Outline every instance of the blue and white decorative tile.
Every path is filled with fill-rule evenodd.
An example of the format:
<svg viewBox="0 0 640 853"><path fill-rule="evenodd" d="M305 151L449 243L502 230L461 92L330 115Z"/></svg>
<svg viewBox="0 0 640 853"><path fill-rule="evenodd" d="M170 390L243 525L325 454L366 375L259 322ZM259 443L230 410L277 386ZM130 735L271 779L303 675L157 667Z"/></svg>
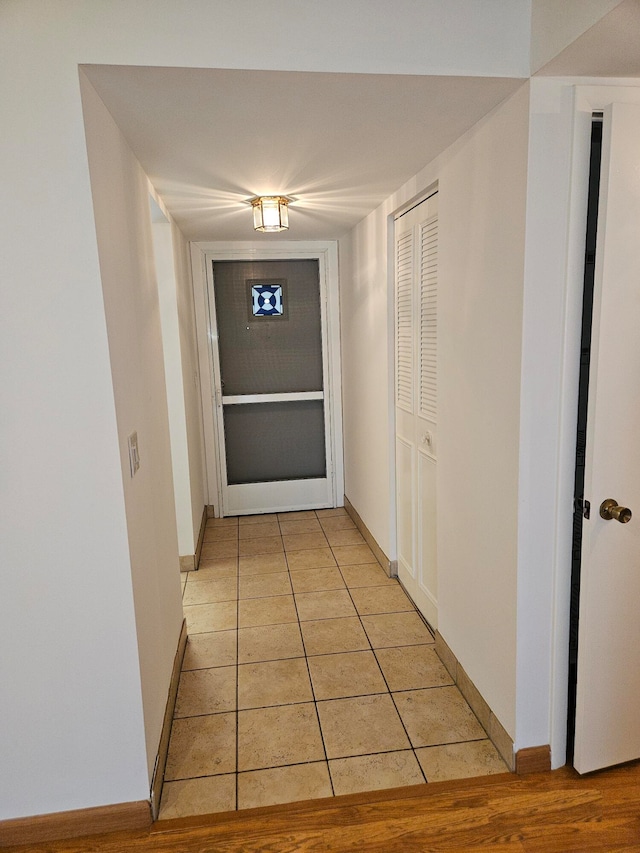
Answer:
<svg viewBox="0 0 640 853"><path fill-rule="evenodd" d="M278 316L282 316L284 312L282 285L265 285L253 285L251 289L253 315L257 317L264 316L269 317Z"/></svg>

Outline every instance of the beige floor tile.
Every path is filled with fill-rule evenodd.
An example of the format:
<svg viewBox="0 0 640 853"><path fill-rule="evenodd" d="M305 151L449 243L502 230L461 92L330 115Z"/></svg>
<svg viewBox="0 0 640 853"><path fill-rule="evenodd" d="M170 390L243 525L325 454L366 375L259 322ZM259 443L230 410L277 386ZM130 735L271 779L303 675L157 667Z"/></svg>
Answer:
<svg viewBox="0 0 640 853"><path fill-rule="evenodd" d="M165 776L166 781L229 773L234 773L236 769L236 713L222 713L219 714L178 719L173 722Z"/></svg>
<svg viewBox="0 0 640 853"><path fill-rule="evenodd" d="M188 638L182 665L183 671L229 666L235 665L237 660L237 632L233 630L210 633L196 634Z"/></svg>
<svg viewBox="0 0 640 853"><path fill-rule="evenodd" d="M238 557L227 557L223 558L217 558L201 559L197 571L189 573L192 580L202 580L236 576L238 572Z"/></svg>
<svg viewBox="0 0 640 853"><path fill-rule="evenodd" d="M386 692L387 688L373 652L369 651L352 652L309 657L308 662L314 693L316 700L334 699Z"/></svg>
<svg viewBox="0 0 640 853"><path fill-rule="evenodd" d="M201 558L205 559L229 557L238 557L238 539L226 540L212 542L207 542L203 543L201 553Z"/></svg>
<svg viewBox="0 0 640 853"><path fill-rule="evenodd" d="M241 539L239 542L239 556L247 556L278 553L283 551L283 544L281 536L274 536L272 537L264 537L252 539Z"/></svg>
<svg viewBox="0 0 640 853"><path fill-rule="evenodd" d="M412 750L400 751L338 759L329 762L330 770L336 796L354 793L420 784L424 784L425 780Z"/></svg>
<svg viewBox="0 0 640 853"><path fill-rule="evenodd" d="M237 600L207 604L187 606L183 608L189 634L205 633L215 631L235 630L237 626L237 613L238 605Z"/></svg>
<svg viewBox="0 0 640 853"><path fill-rule="evenodd" d="M337 589L345 589L345 584L341 574L337 567L327 567L300 571L295 571L291 572L291 581L294 592L298 593Z"/></svg>
<svg viewBox="0 0 640 853"><path fill-rule="evenodd" d="M281 532L277 520L264 523L248 524L244 525L239 528L239 539L261 538L279 536Z"/></svg>
<svg viewBox="0 0 640 853"><path fill-rule="evenodd" d="M362 544L366 544L364 539L358 530L349 528L350 529L336 530L329 530L325 531L325 534L330 546L346 546Z"/></svg>
<svg viewBox="0 0 640 853"><path fill-rule="evenodd" d="M342 566L340 570L348 588L397 585L397 581L387 575L377 562L373 564L350 566Z"/></svg>
<svg viewBox="0 0 640 853"><path fill-rule="evenodd" d="M325 619L317 621L309 621L301 623L300 627L303 635L307 655L321 655L363 650L371 648L359 618L349 618Z"/></svg>
<svg viewBox="0 0 640 853"><path fill-rule="evenodd" d="M380 752L402 750L411 747L400 719L389 694L317 702L317 706L328 759Z"/></svg>
<svg viewBox="0 0 640 853"><path fill-rule="evenodd" d="M241 628L238 632L238 663L245 663L301 657L305 655L299 626L296 622L285 624L245 628Z"/></svg>
<svg viewBox="0 0 640 853"><path fill-rule="evenodd" d="M486 738L485 732L459 691L455 686L394 693L395 702L414 747L438 745Z"/></svg>
<svg viewBox="0 0 640 853"><path fill-rule="evenodd" d="M314 533L305 533L293 535L283 535L284 548L286 552L308 550L326 547L328 543L326 538L323 532L318 532Z"/></svg>
<svg viewBox="0 0 640 853"><path fill-rule="evenodd" d="M375 556L367 544L362 545L340 546L332 547L333 554L339 566L348 565L357 565L377 562Z"/></svg>
<svg viewBox="0 0 640 853"><path fill-rule="evenodd" d="M445 686L453 684L453 680L437 655L432 645L418 645L395 648L376 649L376 656L391 691L398 691Z"/></svg>
<svg viewBox="0 0 640 853"><path fill-rule="evenodd" d="M316 510L316 514L319 519L325 519L330 517L345 516L349 515L344 507L338 507L336 508L329 508L318 510Z"/></svg>
<svg viewBox="0 0 640 853"><path fill-rule="evenodd" d="M187 585L183 601L185 605L192 605L235 600L238 595L238 585L236 577L225 577L227 578L211 579L205 578L196 580L191 578Z"/></svg>
<svg viewBox="0 0 640 853"><path fill-rule="evenodd" d="M281 521L279 525L281 535L292 535L319 532L317 533L322 533L322 529L319 522L316 518L310 518L306 519Z"/></svg>
<svg viewBox="0 0 640 853"><path fill-rule="evenodd" d="M227 712L236 710L236 666L231 666L216 668L185 671L181 674L174 715L174 719Z"/></svg>
<svg viewBox="0 0 640 853"><path fill-rule="evenodd" d="M246 599L268 597L291 594L292 590L288 572L272 573L254 575L243 575L240 579L240 599Z"/></svg>
<svg viewBox="0 0 640 853"><path fill-rule="evenodd" d="M362 621L372 646L375 648L434 643L434 638L416 612L403 613L381 614L370 616L363 616Z"/></svg>
<svg viewBox="0 0 640 853"><path fill-rule="evenodd" d="M332 796L331 782L326 761L245 772L238 775L238 808L246 809Z"/></svg>
<svg viewBox="0 0 640 853"><path fill-rule="evenodd" d="M398 583L391 586L351 588L351 595L359 615L366 615L407 611L415 611L415 608Z"/></svg>
<svg viewBox="0 0 640 853"><path fill-rule="evenodd" d="M238 536L238 525L224 525L226 526L214 527L206 527L203 538L203 543L207 543L228 540L237 540Z"/></svg>
<svg viewBox="0 0 640 853"><path fill-rule="evenodd" d="M163 785L161 806L159 813L159 819L172 819L196 815L232 811L236 809L236 777L234 773L225 775L211 776L172 782L167 782Z"/></svg>
<svg viewBox="0 0 640 853"><path fill-rule="evenodd" d="M314 703L299 704L243 711L238 712L238 767L240 771L266 768L292 764L324 760L325 756Z"/></svg>
<svg viewBox="0 0 640 853"><path fill-rule="evenodd" d="M326 531L332 531L348 529L356 529L356 525L346 513L338 516L328 517L324 517L320 519L321 526Z"/></svg>
<svg viewBox="0 0 640 853"><path fill-rule="evenodd" d="M239 602L239 627L241 628L297 622L297 615L293 595L256 599L247 599Z"/></svg>
<svg viewBox="0 0 640 853"><path fill-rule="evenodd" d="M290 571L304 570L306 569L336 566L336 562L329 547L289 552L286 555L288 566Z"/></svg>
<svg viewBox="0 0 640 853"><path fill-rule="evenodd" d="M265 554L250 556L241 556L239 559L239 572L240 576L280 572L286 572L288 568L286 559L284 553L276 553L272 554Z"/></svg>
<svg viewBox="0 0 640 853"><path fill-rule="evenodd" d="M213 518L207 519L206 525L206 529L216 528L226 526L238 526L238 517L230 516L231 517L217 518Z"/></svg>
<svg viewBox="0 0 640 853"><path fill-rule="evenodd" d="M278 514L278 520L281 522L285 522L297 520L302 520L315 519L316 515L314 510L307 510L303 511L296 511L281 513Z"/></svg>
<svg viewBox="0 0 640 853"><path fill-rule="evenodd" d="M326 618L327 619L357 615L356 611L347 590L332 590L325 591L295 594L295 598L298 611L298 616L301 622Z"/></svg>
<svg viewBox="0 0 640 853"><path fill-rule="evenodd" d="M421 748L415 751L428 782L444 781L453 779L477 777L509 772L506 765L489 739Z"/></svg>
<svg viewBox="0 0 640 853"><path fill-rule="evenodd" d="M258 708L276 705L286 705L312 701L313 697L305 658L294 658L266 662L243 664L238 667L238 708L242 710L252 708Z"/></svg>
<svg viewBox="0 0 640 853"><path fill-rule="evenodd" d="M268 514L264 514L240 516L238 520L240 528L246 525L265 523L277 521L277 514L273 513Z"/></svg>

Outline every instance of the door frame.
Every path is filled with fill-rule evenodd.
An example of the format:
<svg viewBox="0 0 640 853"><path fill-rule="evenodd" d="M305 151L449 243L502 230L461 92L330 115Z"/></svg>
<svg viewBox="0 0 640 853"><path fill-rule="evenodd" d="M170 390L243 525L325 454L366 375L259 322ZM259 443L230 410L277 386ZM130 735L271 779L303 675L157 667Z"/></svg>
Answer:
<svg viewBox="0 0 640 853"><path fill-rule="evenodd" d="M611 528L604 535L597 509L603 493L596 495L592 490L602 484L602 450L596 451L602 441L600 415L594 420L596 411L602 412L602 398L598 384L607 356L601 359L601 349L606 350L605 341L620 333L617 324L613 327L610 317L607 322L607 286L617 287L609 266L610 228L616 229L616 209L619 218L621 206L615 195L619 191L620 161L626 169L625 153L620 151L620 142L629 138L618 125L611 126L613 116L611 107L633 106L636 126L640 104L640 87L633 94L627 89L615 89L594 111L603 110L602 181L600 186L593 310L593 325L590 346L592 356L590 372L587 413L584 498L591 500L591 521L584 529L580 555L581 567L581 580L578 606L580 614L576 693L574 766L581 773L601 769L606 760L612 765L630 760L624 748L609 741L609 749L590 749L594 739L586 734L593 725L590 677L591 652L597 660L598 634L592 623L594 608L588 604L597 601L597 610L604 606L589 588L607 584L601 573L602 561L593 556L592 548L597 552L599 541L602 548L602 537L610 536ZM612 656L618 653L610 647L606 659L607 664L615 665ZM608 715L608 707L600 707L599 723ZM621 707L629 709L629 699L620 694ZM593 460L599 456L600 476ZM593 101L592 90L587 90L591 105ZM624 204L625 221L629 212ZM615 246L615 229L611 232ZM620 155L622 161L617 160L615 152ZM633 169L638 164L634 156Z"/></svg>
<svg viewBox="0 0 640 853"><path fill-rule="evenodd" d="M550 736L553 769L565 764L567 738L571 573L573 537L573 505L581 343L584 259L592 117L594 112L600 112L612 101L640 102L639 81L607 80L585 82L576 77L548 82L558 85L566 91L561 108L554 102L554 109L558 109L556 131L565 134L564 151L568 173L567 194L562 201L566 222L564 240L564 288L558 295L563 316L559 343L560 349L558 394L551 411L549 426L554 431L556 488L552 508L556 520L553 545L550 550L552 579L547 602L551 611L544 614L528 601L528 606L519 613L522 631L538 638L542 623L550 626L550 703L543 697L550 716ZM537 701L527 689L519 689L517 715L528 704L530 716L537 712ZM532 303L547 300L549 306L557 303L541 287ZM540 494L527 494L529 506L535 506ZM525 670L531 668L531 661L523 660L520 665ZM529 440L528 452L538 443ZM549 307L538 316L548 316Z"/></svg>
<svg viewBox="0 0 640 853"><path fill-rule="evenodd" d="M340 338L338 250L337 241L279 242L269 245L260 241L225 242L205 241L191 243L191 255L201 398L204 433L205 467L208 506L213 506L216 518L221 515L223 503L222 476L224 461L221 456L223 425L219 416L220 402L216 400L216 369L213 347L217 345L217 334L210 308L213 296L211 270L213 261L233 260L244 261L311 259L318 261L321 298L323 302L323 348L327 358L325 396L328 449L330 455L332 480L330 494L334 506L342 506L344 501L344 478Z"/></svg>

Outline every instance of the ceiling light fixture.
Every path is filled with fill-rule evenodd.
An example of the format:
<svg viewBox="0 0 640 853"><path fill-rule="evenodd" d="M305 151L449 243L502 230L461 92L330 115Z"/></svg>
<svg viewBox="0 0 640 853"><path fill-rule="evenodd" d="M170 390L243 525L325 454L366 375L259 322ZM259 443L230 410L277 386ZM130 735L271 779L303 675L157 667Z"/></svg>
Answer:
<svg viewBox="0 0 640 853"><path fill-rule="evenodd" d="M264 232L277 232L289 229L288 214L288 206L290 199L284 196L263 196L251 199L251 203L253 208L254 222L254 230Z"/></svg>

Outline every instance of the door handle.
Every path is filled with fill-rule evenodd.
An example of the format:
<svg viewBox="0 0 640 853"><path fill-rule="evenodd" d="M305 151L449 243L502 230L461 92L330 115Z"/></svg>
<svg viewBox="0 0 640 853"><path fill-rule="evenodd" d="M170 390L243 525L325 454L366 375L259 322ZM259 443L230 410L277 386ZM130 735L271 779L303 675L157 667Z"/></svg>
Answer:
<svg viewBox="0 0 640 853"><path fill-rule="evenodd" d="M618 505L616 500L612 499L605 499L600 506L600 517L606 520L616 520L622 523L626 523L630 521L632 517L632 512L629 508L620 506Z"/></svg>

